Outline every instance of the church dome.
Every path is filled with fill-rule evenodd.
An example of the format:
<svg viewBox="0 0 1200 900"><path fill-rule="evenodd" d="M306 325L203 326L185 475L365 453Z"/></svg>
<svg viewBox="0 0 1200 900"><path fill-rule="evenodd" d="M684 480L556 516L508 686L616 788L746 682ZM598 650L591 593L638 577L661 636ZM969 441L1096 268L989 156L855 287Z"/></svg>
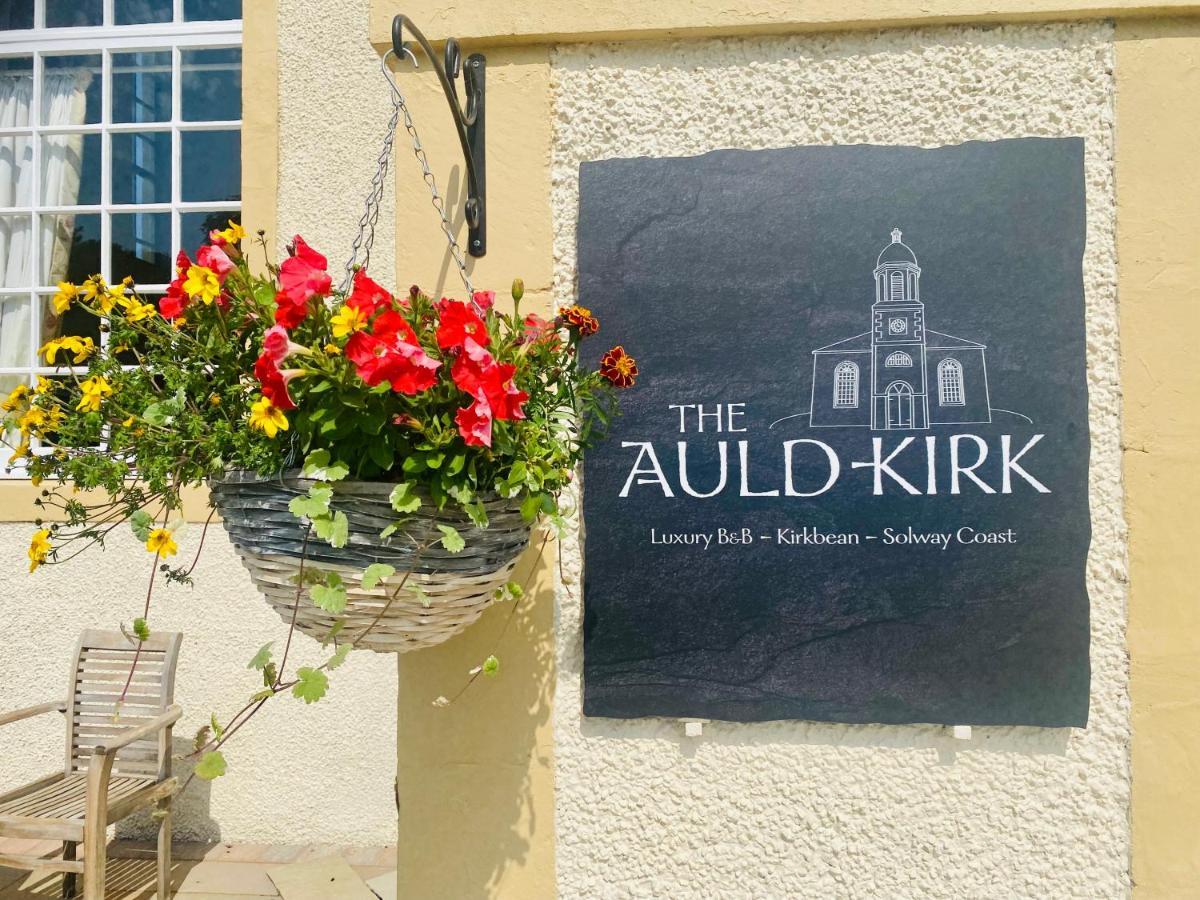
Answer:
<svg viewBox="0 0 1200 900"><path fill-rule="evenodd" d="M904 263L916 265L917 260L912 250L901 241L902 233L900 229L894 228L891 233L892 241L879 255L877 262L877 267L890 263Z"/></svg>

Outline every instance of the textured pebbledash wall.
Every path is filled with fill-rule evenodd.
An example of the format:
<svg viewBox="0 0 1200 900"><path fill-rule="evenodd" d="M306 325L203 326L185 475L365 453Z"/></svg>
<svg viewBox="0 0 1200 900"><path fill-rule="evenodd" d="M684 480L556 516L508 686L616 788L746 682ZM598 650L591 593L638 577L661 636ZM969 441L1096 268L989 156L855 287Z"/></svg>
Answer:
<svg viewBox="0 0 1200 900"><path fill-rule="evenodd" d="M871 143L931 146L1018 136L1085 135L1088 231L1084 265L1092 451L1089 486L1094 535L1087 568L1092 618L1092 716L1088 729L976 728L971 742L954 741L945 727L846 726L798 722L706 725L702 739L686 739L677 721L584 719L581 714L580 554L577 540L562 548L566 583L559 588L558 675L555 712L557 879L562 898L647 896L830 897L1119 897L1129 894L1129 712L1125 633L1125 530L1122 515L1112 159L1113 47L1108 24L957 29L721 41L561 47L553 58L556 129L552 160L557 300L567 302L574 292L578 166L581 161L616 157L689 155L726 147L751 149L794 145Z"/></svg>
<svg viewBox="0 0 1200 900"><path fill-rule="evenodd" d="M394 656L357 651L331 678L329 696L311 707L287 696L276 699L228 745L229 775L209 785L195 781L177 803L176 838L267 843L381 845L396 841L395 801L396 667ZM298 231L330 257L331 272L337 272L346 259L390 111L376 56L366 39L367 0L278 0L279 115L278 232L282 242ZM139 615L150 558L124 529L107 550L26 575L31 524L0 525L0 612L6 624L0 643L0 711L58 697L65 690L69 654L82 627L114 627ZM261 643L274 638L281 649L287 629L256 592L219 525L209 534L193 588L165 587L158 595L152 627L185 632L175 696L186 712L175 732L180 753L212 710L228 716L257 688L246 664ZM53 714L0 729L0 791L62 766L63 719ZM392 191L387 191L373 271L393 272ZM314 640L300 635L293 644L292 659L302 666L326 658ZM180 542L181 558L194 552L202 525L193 522ZM245 159L246 182L254 182L256 159ZM152 834L144 821L133 829Z"/></svg>

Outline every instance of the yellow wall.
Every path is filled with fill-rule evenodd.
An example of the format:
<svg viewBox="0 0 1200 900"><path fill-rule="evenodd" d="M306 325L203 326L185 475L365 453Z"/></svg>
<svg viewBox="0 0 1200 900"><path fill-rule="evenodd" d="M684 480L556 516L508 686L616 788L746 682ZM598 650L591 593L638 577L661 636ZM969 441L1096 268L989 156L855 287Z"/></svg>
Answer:
<svg viewBox="0 0 1200 900"><path fill-rule="evenodd" d="M1200 329L1200 182L1196 162L1200 136L1200 19L1124 23L1117 30L1117 149L1118 239L1127 520L1130 531L1130 583L1128 647L1131 662L1133 717L1133 875L1137 897L1184 898L1200 893L1200 620L1197 510L1200 506L1200 368L1193 339Z"/></svg>

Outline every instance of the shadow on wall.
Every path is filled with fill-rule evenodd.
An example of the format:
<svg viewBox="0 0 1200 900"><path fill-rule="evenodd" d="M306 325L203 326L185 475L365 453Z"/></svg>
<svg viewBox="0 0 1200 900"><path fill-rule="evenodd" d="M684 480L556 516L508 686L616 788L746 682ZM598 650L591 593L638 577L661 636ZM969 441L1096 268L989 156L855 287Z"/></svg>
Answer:
<svg viewBox="0 0 1200 900"><path fill-rule="evenodd" d="M717 722L704 725L702 737L692 738L684 736L682 720L655 718L622 720L592 717L582 719L581 733L588 738L673 741L679 746L681 755L692 758L702 743L733 746L801 745L924 750L936 750L939 764L953 764L957 752L991 752L1032 756L1064 756L1073 729L1012 726L973 726L970 739L955 739L949 726L931 725L860 725L789 720L748 724Z"/></svg>
<svg viewBox="0 0 1200 900"><path fill-rule="evenodd" d="M541 836L553 834L552 741L550 718L554 678L552 561L554 547L548 544L539 563L537 535L513 578L527 588L520 606L509 602L492 607L480 621L443 645L400 657L399 758L397 791L400 803L399 870L412 881L403 884L400 895L467 900L500 896L547 896L553 893L552 841ZM481 677L445 709L432 705L439 696L453 698L468 680L468 672L493 653L501 660L497 678ZM445 848L457 844L453 868L444 867ZM529 877L552 879L535 887Z"/></svg>
<svg viewBox="0 0 1200 900"><path fill-rule="evenodd" d="M216 843L221 841L220 825L211 816L211 783L195 777L181 794L176 795L172 809L172 838L177 841ZM117 839L153 841L157 834L157 825L151 818L150 810L146 809L124 819L117 826ZM195 762L187 757L193 751L190 739L172 735L173 771L181 786L188 782Z"/></svg>

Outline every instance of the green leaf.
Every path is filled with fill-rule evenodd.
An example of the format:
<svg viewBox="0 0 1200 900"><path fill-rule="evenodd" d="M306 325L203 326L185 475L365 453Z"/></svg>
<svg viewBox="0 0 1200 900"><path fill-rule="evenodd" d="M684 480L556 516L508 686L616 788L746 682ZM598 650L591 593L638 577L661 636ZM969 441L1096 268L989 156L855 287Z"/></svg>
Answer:
<svg viewBox="0 0 1200 900"><path fill-rule="evenodd" d="M521 505L521 514L523 519L528 522L533 521L537 516L540 510L541 505L540 494L531 493L526 496Z"/></svg>
<svg viewBox="0 0 1200 900"><path fill-rule="evenodd" d="M272 653L271 652L273 641L262 645L247 665L247 669L263 670L271 660Z"/></svg>
<svg viewBox="0 0 1200 900"><path fill-rule="evenodd" d="M129 520L133 533L139 542L143 543L147 541L153 526L153 517L144 510L139 509L132 514Z"/></svg>
<svg viewBox="0 0 1200 900"><path fill-rule="evenodd" d="M310 452L305 458L301 474L305 478L321 481L338 481L344 479L349 473L349 468L346 464L339 461L332 461L328 449L318 449Z"/></svg>
<svg viewBox="0 0 1200 900"><path fill-rule="evenodd" d="M329 504L333 495L333 487L326 484L315 484L310 487L308 495L295 497L289 503L289 509L295 517L307 517L314 521L319 517L329 513Z"/></svg>
<svg viewBox="0 0 1200 900"><path fill-rule="evenodd" d="M420 496L416 492L414 485L407 483L399 483L393 489L389 497L392 507L398 512L407 514L416 512L420 508L421 502Z"/></svg>
<svg viewBox="0 0 1200 900"><path fill-rule="evenodd" d="M337 620L324 637L321 642L323 647L324 646L331 642L344 628L346 624L346 620L343 618Z"/></svg>
<svg viewBox="0 0 1200 900"><path fill-rule="evenodd" d="M402 470L407 474L415 474L425 470L426 466L425 460L422 455L414 454L405 458L402 464Z"/></svg>
<svg viewBox="0 0 1200 900"><path fill-rule="evenodd" d="M387 526L381 531L380 536L381 539L386 539L393 535L400 527L403 523L402 519Z"/></svg>
<svg viewBox="0 0 1200 900"><path fill-rule="evenodd" d="M518 459L513 464L507 479L510 484L519 485L525 481L527 474L527 468L526 463L522 460Z"/></svg>
<svg viewBox="0 0 1200 900"><path fill-rule="evenodd" d="M329 572L326 585L318 585L310 588L309 594L313 603L322 609L336 615L342 613L347 605L347 593L341 578L335 573Z"/></svg>
<svg viewBox="0 0 1200 900"><path fill-rule="evenodd" d="M470 487L466 485L449 484L443 486L447 494L459 503L464 506L469 503L474 499L474 494Z"/></svg>
<svg viewBox="0 0 1200 900"><path fill-rule="evenodd" d="M274 690L270 686L257 692L251 696L251 702L256 703L268 699L274 695Z"/></svg>
<svg viewBox="0 0 1200 900"><path fill-rule="evenodd" d="M444 470L444 475L449 476L453 476L461 472L465 465L466 461L466 453L458 453L451 456Z"/></svg>
<svg viewBox="0 0 1200 900"><path fill-rule="evenodd" d="M477 502L466 504L462 507L472 521L478 528L485 529L489 526L489 520L486 511L482 503Z"/></svg>
<svg viewBox="0 0 1200 900"><path fill-rule="evenodd" d="M324 672L311 667L300 667L297 672L297 682L292 689L293 696L309 704L319 701L326 694L328 686L328 679Z"/></svg>
<svg viewBox="0 0 1200 900"><path fill-rule="evenodd" d="M336 651L326 664L326 668L331 671L336 669L344 663L349 654L352 649L352 644L348 643L343 643Z"/></svg>
<svg viewBox="0 0 1200 900"><path fill-rule="evenodd" d="M266 664L262 670L263 683L266 688L272 688L278 679L278 670L276 665L273 661Z"/></svg>
<svg viewBox="0 0 1200 900"><path fill-rule="evenodd" d="M423 606L428 607L432 604L428 594L420 584L412 583L407 589L412 592L415 599L419 600Z"/></svg>
<svg viewBox="0 0 1200 900"><path fill-rule="evenodd" d="M325 515L313 520L313 524L318 537L329 542L332 547L337 548L344 547L348 539L348 520L344 512L338 511L330 515Z"/></svg>
<svg viewBox="0 0 1200 900"><path fill-rule="evenodd" d="M482 670L484 674L490 677L494 677L498 674L500 665L498 658L494 655L490 655L484 662L482 666Z"/></svg>
<svg viewBox="0 0 1200 900"><path fill-rule="evenodd" d="M204 754L195 767L194 774L205 781L211 781L225 774L227 769L225 758L220 751L211 751Z"/></svg>
<svg viewBox="0 0 1200 900"><path fill-rule="evenodd" d="M521 599L524 595L524 589L518 582L512 581L508 581L505 586L506 591L515 599Z"/></svg>
<svg viewBox="0 0 1200 900"><path fill-rule="evenodd" d="M135 635L139 641L147 641L150 637L150 630L145 618L138 618L133 619L133 630Z"/></svg>
<svg viewBox="0 0 1200 900"><path fill-rule="evenodd" d="M382 563L374 563L367 566L362 575L361 580L362 587L367 590L372 590L378 585L380 581L395 574L395 568L390 565Z"/></svg>
<svg viewBox="0 0 1200 900"><path fill-rule="evenodd" d="M386 472L391 469L394 461L394 451L390 444L383 441L373 441L368 444L368 455L372 461L378 465L382 472Z"/></svg>
<svg viewBox="0 0 1200 900"><path fill-rule="evenodd" d="M211 729L209 725L205 724L198 729L192 741L193 750L197 752L208 743L211 735Z"/></svg>
<svg viewBox="0 0 1200 900"><path fill-rule="evenodd" d="M426 464L429 469L439 469L444 461L446 454L443 452L438 452L434 453L430 453L426 458Z"/></svg>
<svg viewBox="0 0 1200 900"><path fill-rule="evenodd" d="M466 546L465 541L457 530L451 526L439 524L437 526L443 536L440 540L440 544L450 553L460 553Z"/></svg>
<svg viewBox="0 0 1200 900"><path fill-rule="evenodd" d="M214 737L216 740L220 741L224 734L224 730L220 724L214 712L210 714L210 727Z"/></svg>

